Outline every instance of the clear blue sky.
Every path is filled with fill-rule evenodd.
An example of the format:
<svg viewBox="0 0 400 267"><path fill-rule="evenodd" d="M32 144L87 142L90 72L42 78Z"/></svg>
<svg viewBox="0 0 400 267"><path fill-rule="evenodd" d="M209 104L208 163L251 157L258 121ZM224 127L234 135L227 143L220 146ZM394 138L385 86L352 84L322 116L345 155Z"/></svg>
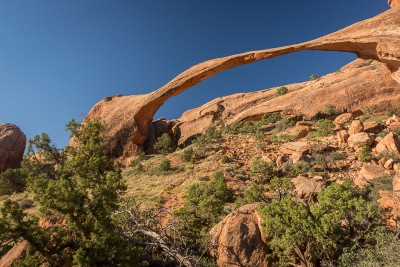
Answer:
<svg viewBox="0 0 400 267"><path fill-rule="evenodd" d="M72 118L81 119L93 105L105 97L117 94L127 95L148 93L162 86L181 72L195 64L210 59L252 50L269 48L306 41L337 30L356 22L376 15L388 9L387 0L338 0L334 1L310 0L247 0L206 0L202 1L188 0L58 0L0 0L0 123L10 122L19 125L29 138L46 131L58 146L66 146L69 134L65 131L65 124ZM289 83L307 80L310 74L322 75L335 70L353 59L353 54L311 51L290 55L236 68L217 75L186 92L172 99L159 110L155 117L178 118L183 111L199 106L217 97L239 92L253 91Z"/></svg>

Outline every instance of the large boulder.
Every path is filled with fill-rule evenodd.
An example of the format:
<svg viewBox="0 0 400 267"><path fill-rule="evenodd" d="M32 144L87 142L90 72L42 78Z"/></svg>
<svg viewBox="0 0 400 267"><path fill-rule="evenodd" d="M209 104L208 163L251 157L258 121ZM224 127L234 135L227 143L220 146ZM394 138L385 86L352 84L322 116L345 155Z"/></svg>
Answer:
<svg viewBox="0 0 400 267"><path fill-rule="evenodd" d="M318 194L326 187L326 183L323 178L323 177L319 176L315 176L311 178L300 175L296 178L292 178L292 182L295 187L295 191L296 191L298 197L301 198L307 199L314 196Z"/></svg>
<svg viewBox="0 0 400 267"><path fill-rule="evenodd" d="M360 132L352 135L351 134L347 141L349 146L358 149L356 148L360 148L364 146L370 146L373 144L374 140L374 136L373 134L369 134L364 132Z"/></svg>
<svg viewBox="0 0 400 267"><path fill-rule="evenodd" d="M400 154L400 143L398 137L392 132L391 132L388 134L377 144L375 149L377 153L392 153L398 155Z"/></svg>
<svg viewBox="0 0 400 267"><path fill-rule="evenodd" d="M221 267L229 267L233 266L242 267L267 267L268 263L267 256L270 252L264 235L262 231L262 225L260 217L257 211L258 207L258 204L249 204L242 207L230 214L210 230L210 239L209 243L211 248L210 251L211 256L216 259L217 265Z"/></svg>
<svg viewBox="0 0 400 267"><path fill-rule="evenodd" d="M334 121L336 123L334 124L343 125L347 123L353 118L353 114L351 113L346 113L342 114L336 117Z"/></svg>
<svg viewBox="0 0 400 267"><path fill-rule="evenodd" d="M21 163L26 145L26 138L25 134L21 131L19 127L13 124L10 123L0 124L0 172L8 168L14 168L19 167L20 163Z"/></svg>
<svg viewBox="0 0 400 267"><path fill-rule="evenodd" d="M362 168L359 173L359 175L354 181L355 184L360 187L364 187L368 182L377 178L383 177L387 175L386 170L385 168L379 165L371 164L364 164Z"/></svg>
<svg viewBox="0 0 400 267"><path fill-rule="evenodd" d="M364 128L363 124L362 122L358 120L354 120L349 127L348 132L350 136L358 133L363 132Z"/></svg>

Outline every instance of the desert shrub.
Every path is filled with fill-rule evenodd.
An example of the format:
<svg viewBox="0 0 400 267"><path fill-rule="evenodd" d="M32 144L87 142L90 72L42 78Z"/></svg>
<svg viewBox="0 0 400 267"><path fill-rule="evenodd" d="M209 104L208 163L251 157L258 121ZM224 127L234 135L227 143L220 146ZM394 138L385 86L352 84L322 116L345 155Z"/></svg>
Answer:
<svg viewBox="0 0 400 267"><path fill-rule="evenodd" d="M24 170L20 168L21 169L8 169L0 173L0 195L7 195L12 194L16 192L20 192L25 191L27 174Z"/></svg>
<svg viewBox="0 0 400 267"><path fill-rule="evenodd" d="M145 153L145 152L141 151L143 152L138 153L135 159L131 160L130 165L130 167L134 168L142 162L148 159L148 157Z"/></svg>
<svg viewBox="0 0 400 267"><path fill-rule="evenodd" d="M268 185L268 187L269 191L276 194L279 199L281 199L290 195L293 188L293 183L291 182L291 178L285 177L280 177L274 176L270 181Z"/></svg>
<svg viewBox="0 0 400 267"><path fill-rule="evenodd" d="M256 202L268 202L268 200L265 196L266 189L264 185L258 183L254 183L250 186L252 187L247 188L243 191L243 195L237 198L235 202L235 207L238 208L244 205Z"/></svg>
<svg viewBox="0 0 400 267"><path fill-rule="evenodd" d="M317 202L303 203L297 203L290 197L284 197L280 200L276 199L269 204L260 205L259 211L264 221L264 228L272 251L271 260L276 262L278 266L294 266L300 264L304 266L321 266L322 261L336 262L339 255L343 252L343 248L351 248L357 245L364 246L369 244L368 235L381 224L380 215L375 206L371 204L367 194L359 189L348 180L343 184L333 184L329 186L317 196Z"/></svg>
<svg viewBox="0 0 400 267"><path fill-rule="evenodd" d="M170 160L166 159L165 159L160 163L159 168L162 171L167 171L171 170L171 164Z"/></svg>
<svg viewBox="0 0 400 267"><path fill-rule="evenodd" d="M227 163L230 163L231 161L231 160L227 155L223 155L221 158L221 163L225 163L223 164Z"/></svg>
<svg viewBox="0 0 400 267"><path fill-rule="evenodd" d="M288 88L281 86L283 87L279 87L276 92L276 95L279 96L286 94L289 92Z"/></svg>
<svg viewBox="0 0 400 267"><path fill-rule="evenodd" d="M282 119L282 118L279 112L275 112L271 113L265 113L261 120L263 124L271 124L275 123L280 120Z"/></svg>
<svg viewBox="0 0 400 267"><path fill-rule="evenodd" d="M253 160L253 161L251 165L251 171L252 175L256 176L257 180L261 182L263 182L267 181L271 178L273 177L274 171L274 163L265 161L263 160L259 157L258 157Z"/></svg>
<svg viewBox="0 0 400 267"><path fill-rule="evenodd" d="M366 245L354 248L346 248L340 257L338 267L376 267L380 266L391 267L395 267L400 266L400 240L392 233L383 227L379 227L367 235L367 242L368 246Z"/></svg>
<svg viewBox="0 0 400 267"><path fill-rule="evenodd" d="M274 143L285 143L295 141L296 139L295 137L287 135L278 135L275 134L268 136L266 139Z"/></svg>
<svg viewBox="0 0 400 267"><path fill-rule="evenodd" d="M193 156L194 152L193 148L188 148L184 150L183 151L180 155L180 158L185 162L192 162L194 161Z"/></svg>
<svg viewBox="0 0 400 267"><path fill-rule="evenodd" d="M34 201L30 199L24 199L22 200L18 203L19 207L23 210L31 208L34 206Z"/></svg>
<svg viewBox="0 0 400 267"><path fill-rule="evenodd" d="M189 189L185 198L185 202L183 207L175 212L175 216L186 223L182 232L191 239L188 241L197 246L201 246L202 243L207 234L209 229L221 219L226 213L224 208L226 204L233 201L233 195L226 185L226 181L222 173L215 173L211 182L207 183L199 183L191 186Z"/></svg>
<svg viewBox="0 0 400 267"><path fill-rule="evenodd" d="M400 113L400 108L398 107L390 107L387 111L386 115L390 117L394 115L399 115Z"/></svg>
<svg viewBox="0 0 400 267"><path fill-rule="evenodd" d="M334 124L331 120L327 119L322 119L317 121L316 121L313 126L314 129L317 136L327 136L331 134L333 134Z"/></svg>
<svg viewBox="0 0 400 267"><path fill-rule="evenodd" d="M341 160L346 158L345 154L343 152L339 151L333 151L329 154L329 158L332 160Z"/></svg>
<svg viewBox="0 0 400 267"><path fill-rule="evenodd" d="M282 167L283 171L293 176L296 176L300 174L309 172L313 172L314 170L311 163L308 162L303 160L298 161L296 164L293 164L292 160L289 160L283 164Z"/></svg>
<svg viewBox="0 0 400 267"><path fill-rule="evenodd" d="M360 150L358 154L358 159L363 162L367 162L371 160L372 158L372 154L371 154L372 152L371 148L368 146L363 146Z"/></svg>
<svg viewBox="0 0 400 267"><path fill-rule="evenodd" d="M314 169L321 168L324 172L328 167L329 163L329 159L325 153L313 153L313 159L312 164Z"/></svg>
<svg viewBox="0 0 400 267"><path fill-rule="evenodd" d="M166 133L165 133L158 137L156 143L154 144L154 148L158 150L160 153L164 154L168 154L174 151L175 151L176 147L175 147L172 139L170 135Z"/></svg>
<svg viewBox="0 0 400 267"><path fill-rule="evenodd" d="M320 77L315 74L311 74L309 78L311 82L312 81L319 79Z"/></svg>

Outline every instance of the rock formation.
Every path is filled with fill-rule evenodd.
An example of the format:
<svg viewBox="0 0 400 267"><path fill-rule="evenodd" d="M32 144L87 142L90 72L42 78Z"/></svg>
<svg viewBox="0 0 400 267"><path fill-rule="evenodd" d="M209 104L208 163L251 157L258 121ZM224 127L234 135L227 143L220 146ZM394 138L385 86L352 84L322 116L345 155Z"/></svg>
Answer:
<svg viewBox="0 0 400 267"><path fill-rule="evenodd" d="M400 8L394 8L375 17L352 25L342 30L311 41L293 45L271 49L248 52L207 61L196 65L182 73L161 88L147 95L132 96L108 98L95 105L89 113L87 118L100 117L108 124L107 133L109 137L109 150L112 157L117 158L126 158L141 149L149 134L149 130L155 113L163 103L171 97L179 94L206 79L222 71L238 66L255 62L290 53L307 50L340 51L354 53L360 58L367 59L374 59L384 63L395 81L400 82L400 52L398 48L400 44L400 34L399 30L400 24ZM397 1L391 1L391 6L396 7ZM252 115L245 112L241 118ZM208 115L215 117L215 112ZM182 124L181 131L186 130ZM396 86L391 86L391 91ZM282 97L280 103L284 102Z"/></svg>
<svg viewBox="0 0 400 267"><path fill-rule="evenodd" d="M0 172L8 168L15 168L19 166L22 160L24 151L26 146L26 137L22 131L15 125L10 123L6 123L4 124L0 124Z"/></svg>
<svg viewBox="0 0 400 267"><path fill-rule="evenodd" d="M231 266L237 266L250 267L255 266L264 267L268 267L267 255L269 251L261 228L262 226L260 218L257 211L258 204L247 204L229 215L223 220L211 229L210 234L210 254L215 258L218 265L226 267Z"/></svg>

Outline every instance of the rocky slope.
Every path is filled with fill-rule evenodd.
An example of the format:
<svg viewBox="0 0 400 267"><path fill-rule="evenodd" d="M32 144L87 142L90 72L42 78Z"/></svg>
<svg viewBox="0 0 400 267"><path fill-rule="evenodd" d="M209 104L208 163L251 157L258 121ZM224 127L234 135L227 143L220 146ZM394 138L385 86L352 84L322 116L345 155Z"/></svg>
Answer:
<svg viewBox="0 0 400 267"><path fill-rule="evenodd" d="M149 137L155 134L151 133L153 116L160 106L172 96L177 95L204 80L224 70L245 64L303 50L341 51L355 53L359 58L368 59L374 59L384 63L394 80L400 81L399 67L400 63L399 44L400 9L396 7L396 1L391 2L393 8L373 18L357 23L339 31L311 41L294 45L271 49L255 51L210 60L196 65L181 74L159 89L147 95L107 98L94 106L87 116L88 119L100 116L108 125L109 149L110 154L114 159L127 160L137 152L143 149L144 144Z"/></svg>

